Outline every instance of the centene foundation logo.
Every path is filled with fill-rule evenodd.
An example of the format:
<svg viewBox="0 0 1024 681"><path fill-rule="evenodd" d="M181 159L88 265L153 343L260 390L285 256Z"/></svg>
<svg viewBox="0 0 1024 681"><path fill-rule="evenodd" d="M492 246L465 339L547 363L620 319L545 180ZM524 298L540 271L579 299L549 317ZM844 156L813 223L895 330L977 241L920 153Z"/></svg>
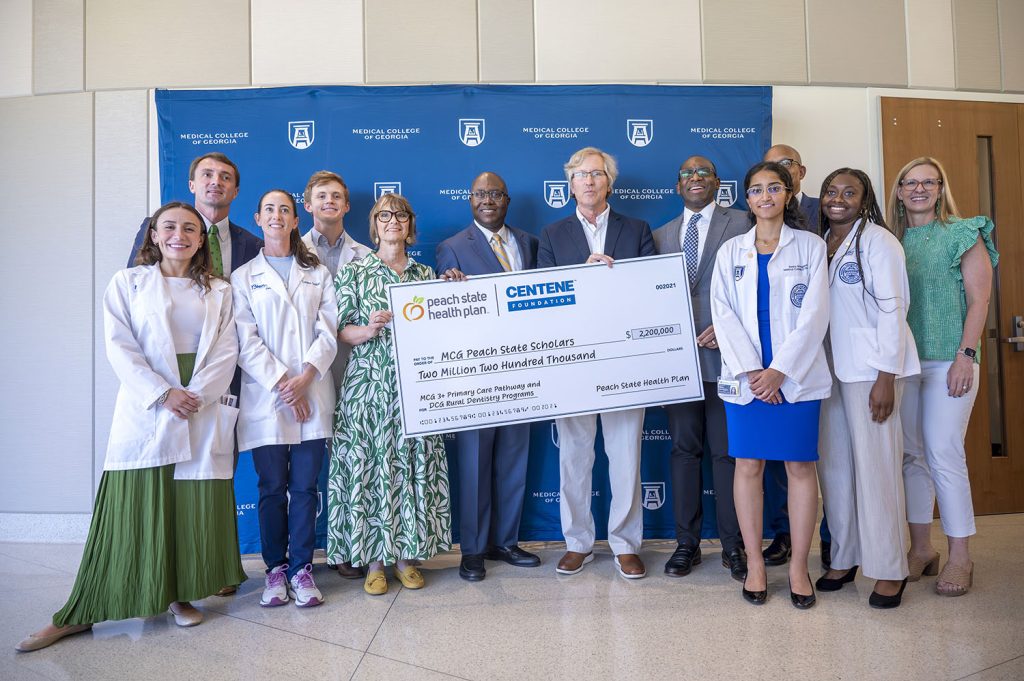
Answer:
<svg viewBox="0 0 1024 681"><path fill-rule="evenodd" d="M419 296L414 296L411 302L406 303L402 309L402 313L405 319L409 321L416 321L424 317L425 313L425 309L423 305L424 298Z"/></svg>

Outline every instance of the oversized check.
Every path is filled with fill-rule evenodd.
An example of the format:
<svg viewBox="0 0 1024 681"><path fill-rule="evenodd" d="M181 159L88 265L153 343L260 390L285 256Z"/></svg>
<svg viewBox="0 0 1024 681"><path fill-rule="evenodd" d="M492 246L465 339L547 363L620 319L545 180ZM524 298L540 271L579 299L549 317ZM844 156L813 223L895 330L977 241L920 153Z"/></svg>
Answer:
<svg viewBox="0 0 1024 681"><path fill-rule="evenodd" d="M682 254L617 261L611 269L602 263L478 276L462 282L433 281L391 285L388 291L390 308L394 313L392 334L397 368L403 431L406 437L703 399L691 304Z"/></svg>

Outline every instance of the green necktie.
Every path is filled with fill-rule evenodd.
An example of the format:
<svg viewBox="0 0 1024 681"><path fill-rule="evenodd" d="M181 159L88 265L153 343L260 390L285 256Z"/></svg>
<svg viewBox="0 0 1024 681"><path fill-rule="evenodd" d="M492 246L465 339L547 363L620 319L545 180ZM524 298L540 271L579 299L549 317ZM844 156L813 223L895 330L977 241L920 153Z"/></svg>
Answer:
<svg viewBox="0 0 1024 681"><path fill-rule="evenodd" d="M211 224L209 231L209 237L210 251L212 263L212 270L215 275L219 276L223 276L223 261L220 242L219 243L218 228L217 224Z"/></svg>

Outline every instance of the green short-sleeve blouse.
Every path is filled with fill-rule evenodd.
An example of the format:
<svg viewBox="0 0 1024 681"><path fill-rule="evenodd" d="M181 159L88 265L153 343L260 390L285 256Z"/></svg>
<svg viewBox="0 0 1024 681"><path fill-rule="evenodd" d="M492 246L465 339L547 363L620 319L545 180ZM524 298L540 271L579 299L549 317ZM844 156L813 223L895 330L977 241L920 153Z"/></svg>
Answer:
<svg viewBox="0 0 1024 681"><path fill-rule="evenodd" d="M994 267L999 261L992 237L994 225L988 217L979 216L965 219L954 218L945 224L937 220L919 227L907 228L903 239L911 296L907 319L914 336L920 359L952 361L959 350L967 308L966 297L961 269L961 258L977 241L980 235ZM975 362L980 361L980 344Z"/></svg>

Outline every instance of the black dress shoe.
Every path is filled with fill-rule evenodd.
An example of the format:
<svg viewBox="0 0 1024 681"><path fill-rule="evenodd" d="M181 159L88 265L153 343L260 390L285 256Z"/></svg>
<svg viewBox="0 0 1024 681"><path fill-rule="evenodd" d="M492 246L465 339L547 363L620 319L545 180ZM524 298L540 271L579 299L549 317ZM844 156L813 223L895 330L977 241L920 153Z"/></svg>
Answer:
<svg viewBox="0 0 1024 681"><path fill-rule="evenodd" d="M459 570L460 577L468 581L482 581L485 577L486 573L483 554L464 554L461 559Z"/></svg>
<svg viewBox="0 0 1024 681"><path fill-rule="evenodd" d="M821 563L825 569L830 569L831 565L831 541L821 541L820 547Z"/></svg>
<svg viewBox="0 0 1024 681"><path fill-rule="evenodd" d="M535 567L541 564L539 556L526 551L516 545L500 547L489 547L484 557L490 560L502 561L514 566L521 567Z"/></svg>
<svg viewBox="0 0 1024 681"><path fill-rule="evenodd" d="M842 577L836 578L827 578L823 576L816 580L815 585L818 590L829 592L840 590L845 584L855 581L854 580L859 566L852 566Z"/></svg>
<svg viewBox="0 0 1024 681"><path fill-rule="evenodd" d="M674 577L681 577L690 573L693 566L697 565L701 563L701 552L699 546L679 545L665 565L664 571L666 575Z"/></svg>
<svg viewBox="0 0 1024 681"><path fill-rule="evenodd" d="M745 551L742 547L736 547L728 551L723 550L722 555L722 565L728 569L733 579L741 582L745 579L747 572L747 559Z"/></svg>
<svg viewBox="0 0 1024 681"><path fill-rule="evenodd" d="M790 557L792 549L791 546L791 538L789 533L778 533L769 546L762 551L765 564L769 566L777 566L786 564Z"/></svg>
<svg viewBox="0 0 1024 681"><path fill-rule="evenodd" d="M795 593L792 589L792 585L790 580L790 591L791 601L794 607L804 610L808 609L815 605L816 601L816 596L814 592L814 588L812 585L812 591L810 595L804 595ZM808 582L810 580L808 574Z"/></svg>
<svg viewBox="0 0 1024 681"><path fill-rule="evenodd" d="M743 598L748 602L755 605L762 605L766 602L768 593L766 589L758 591L750 591L745 588L745 577L743 581L742 594Z"/></svg>
<svg viewBox="0 0 1024 681"><path fill-rule="evenodd" d="M881 609L892 609L900 606L903 593L909 579L904 578L897 594L893 595L883 595L873 591L869 598L869 605L874 608Z"/></svg>

